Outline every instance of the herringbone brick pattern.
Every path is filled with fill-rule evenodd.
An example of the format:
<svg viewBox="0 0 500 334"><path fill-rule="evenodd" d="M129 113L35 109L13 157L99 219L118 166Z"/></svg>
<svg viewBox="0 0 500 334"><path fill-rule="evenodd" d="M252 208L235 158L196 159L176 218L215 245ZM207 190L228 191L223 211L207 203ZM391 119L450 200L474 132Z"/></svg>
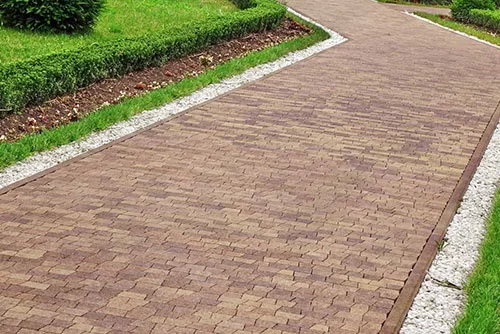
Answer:
<svg viewBox="0 0 500 334"><path fill-rule="evenodd" d="M351 38L348 42L255 83L249 84L168 122L67 165L0 196L0 333L377 333L384 323L500 100L499 51L429 25L368 0L306 1L290 0L292 6Z"/></svg>

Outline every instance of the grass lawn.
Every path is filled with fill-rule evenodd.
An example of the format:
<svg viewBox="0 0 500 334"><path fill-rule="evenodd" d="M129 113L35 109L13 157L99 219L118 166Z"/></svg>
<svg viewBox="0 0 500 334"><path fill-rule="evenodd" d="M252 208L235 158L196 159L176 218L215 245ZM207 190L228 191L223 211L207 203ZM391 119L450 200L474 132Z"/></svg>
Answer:
<svg viewBox="0 0 500 334"><path fill-rule="evenodd" d="M189 78L161 89L150 92L144 95L128 99L119 104L107 107L90 114L79 121L39 133L26 136L15 142L0 143L0 169L13 164L26 158L34 153L51 149L55 147L67 144L86 136L95 131L103 130L113 124L125 120L142 111L155 108L191 93L210 84L219 82L224 79L240 73L251 67L275 60L293 51L303 49L329 37L325 31L298 18L290 15L295 20L314 29L312 34L282 43L260 51L253 52L244 57L233 59L226 63L219 65L215 68L193 78Z"/></svg>
<svg viewBox="0 0 500 334"><path fill-rule="evenodd" d="M500 190L498 190L496 197L488 223L488 231L481 248L480 257L475 270L470 278L466 287L467 297L467 302L465 311L463 315L457 323L453 331L454 334L495 334L500 333Z"/></svg>
<svg viewBox="0 0 500 334"><path fill-rule="evenodd" d="M439 15L420 12L415 12L415 14L419 16L432 21L441 25L467 34L489 42L493 44L500 45L500 36L498 35L496 36L487 32L476 27L441 18Z"/></svg>
<svg viewBox="0 0 500 334"><path fill-rule="evenodd" d="M52 35L26 32L0 26L0 64L18 60L23 60L35 56L81 47L95 43L99 43L117 39L140 36L156 31L160 31L172 26L193 20L202 20L222 15L239 9L229 0L107 0L105 8L93 32L83 35Z"/></svg>
<svg viewBox="0 0 500 334"><path fill-rule="evenodd" d="M440 4L435 4L416 2L404 0L376 0L379 2L384 3L388 3L404 5L417 6L429 7L446 8L450 8L450 5Z"/></svg>

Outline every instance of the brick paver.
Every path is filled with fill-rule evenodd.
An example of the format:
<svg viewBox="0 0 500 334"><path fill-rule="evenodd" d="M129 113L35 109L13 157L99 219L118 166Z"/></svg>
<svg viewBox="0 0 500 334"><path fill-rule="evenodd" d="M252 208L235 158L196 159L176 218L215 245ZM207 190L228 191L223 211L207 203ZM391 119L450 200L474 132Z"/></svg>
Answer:
<svg viewBox="0 0 500 334"><path fill-rule="evenodd" d="M409 5L403 5L388 3L380 3L383 5L389 8L402 12L407 12L411 13L418 12L424 12L428 13L446 15L450 15L450 9L446 8L432 7L421 6Z"/></svg>
<svg viewBox="0 0 500 334"><path fill-rule="evenodd" d="M0 196L0 333L322 333L378 333L396 304L397 299L454 190L500 100L500 53L495 49L432 26L369 0L289 0L290 5L349 37L350 41L188 112L179 117L71 163Z"/></svg>

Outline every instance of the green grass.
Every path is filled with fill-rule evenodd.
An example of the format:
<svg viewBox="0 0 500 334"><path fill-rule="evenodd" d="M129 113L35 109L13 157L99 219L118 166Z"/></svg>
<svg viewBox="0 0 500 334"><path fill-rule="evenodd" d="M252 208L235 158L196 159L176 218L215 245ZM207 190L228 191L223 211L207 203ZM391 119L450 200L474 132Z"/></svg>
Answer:
<svg viewBox="0 0 500 334"><path fill-rule="evenodd" d="M414 6L430 7L441 8L450 8L450 5L440 4L434 4L417 2L402 0L377 0L378 2L385 3Z"/></svg>
<svg viewBox="0 0 500 334"><path fill-rule="evenodd" d="M95 29L90 33L81 35L47 34L33 33L0 26L0 64L20 60L24 60L32 57L65 50L78 48L95 43L100 43L118 39L141 36L152 32L166 30L170 27L194 20L204 20L238 10L236 6L229 0L107 0L105 9L100 17Z"/></svg>
<svg viewBox="0 0 500 334"><path fill-rule="evenodd" d="M476 268L469 280L466 287L467 297L467 302L464 314L457 323L453 331L454 334L496 334L500 333L500 191L498 189L487 228L487 234L481 248L479 260Z"/></svg>
<svg viewBox="0 0 500 334"><path fill-rule="evenodd" d="M470 35L489 42L493 44L500 45L500 36L496 36L487 32L476 27L460 23L446 19L442 19L439 15L432 14L420 12L415 12L415 14L419 16L430 20L434 22L457 31L463 32Z"/></svg>
<svg viewBox="0 0 500 334"><path fill-rule="evenodd" d="M313 27L313 34L279 44L261 51L253 52L244 57L234 59L196 77L185 79L179 82L141 96L128 99L119 104L107 107L90 114L78 121L56 128L44 131L39 134L32 134L24 137L15 142L0 143L0 169L13 164L26 158L34 153L43 151L72 142L86 136L95 131L102 130L117 122L126 120L132 116L142 111L157 107L193 92L212 83L216 83L226 78L242 72L251 67L278 59L290 52L303 49L329 37L327 33L317 27ZM299 18L292 17L296 20L310 26Z"/></svg>

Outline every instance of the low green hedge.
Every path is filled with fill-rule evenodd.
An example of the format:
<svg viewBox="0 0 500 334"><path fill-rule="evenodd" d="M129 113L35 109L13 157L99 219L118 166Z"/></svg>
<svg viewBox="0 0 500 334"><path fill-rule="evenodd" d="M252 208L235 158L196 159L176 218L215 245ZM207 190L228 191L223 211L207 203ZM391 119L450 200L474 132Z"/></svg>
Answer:
<svg viewBox="0 0 500 334"><path fill-rule="evenodd" d="M0 67L0 111L16 111L29 104L41 103L49 99L72 91L103 79L122 75L126 73L162 63L169 59L181 57L213 44L255 32L274 28L281 23L286 13L286 8L274 0L233 0L241 10L213 20L187 23L169 31L136 38L123 39L103 44L97 44L79 49L33 58L25 61L10 63Z"/></svg>
<svg viewBox="0 0 500 334"><path fill-rule="evenodd" d="M471 10L476 9L489 10L493 10L496 8L495 4L493 0L454 0L451 8L451 12L453 19L460 22L469 23Z"/></svg>
<svg viewBox="0 0 500 334"><path fill-rule="evenodd" d="M32 0L28 1L10 0L2 0L0 3L0 22L5 26L45 33L65 33L84 32L90 30L95 23L104 6L104 0L60 0L56 1L50 0Z"/></svg>
<svg viewBox="0 0 500 334"><path fill-rule="evenodd" d="M469 22L475 25L486 28L488 30L494 33L500 33L500 10L493 11L489 10L471 9L469 16Z"/></svg>

